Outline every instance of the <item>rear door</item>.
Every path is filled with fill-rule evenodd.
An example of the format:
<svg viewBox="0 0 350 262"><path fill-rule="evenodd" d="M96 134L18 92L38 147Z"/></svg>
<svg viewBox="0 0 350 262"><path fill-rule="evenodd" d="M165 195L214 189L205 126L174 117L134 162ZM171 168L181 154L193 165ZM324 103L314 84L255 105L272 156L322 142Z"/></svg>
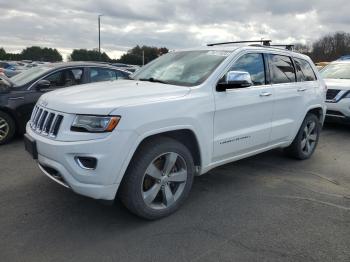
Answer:
<svg viewBox="0 0 350 262"><path fill-rule="evenodd" d="M309 87L301 82L297 82L295 66L291 57L277 54L269 54L269 65L271 81L275 91L275 96L273 120L272 123L271 138L270 142L274 144L291 140L296 133L296 131L299 127L300 116L304 114L305 108L304 96L309 95Z"/></svg>
<svg viewBox="0 0 350 262"><path fill-rule="evenodd" d="M260 53L248 53L241 56L228 71L241 71L248 72L251 76L254 85L250 87L231 89L223 92L215 91L214 95L215 99L216 108L214 120L214 143L213 162L231 158L239 155L266 147L268 145L271 129L271 125L273 105L273 89L269 83L268 85L264 55Z"/></svg>

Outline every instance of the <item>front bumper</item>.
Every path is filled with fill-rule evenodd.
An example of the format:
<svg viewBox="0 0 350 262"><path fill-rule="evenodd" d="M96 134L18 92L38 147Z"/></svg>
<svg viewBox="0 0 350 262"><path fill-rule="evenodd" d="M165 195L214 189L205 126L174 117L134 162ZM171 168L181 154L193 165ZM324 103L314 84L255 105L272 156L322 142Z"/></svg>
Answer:
<svg viewBox="0 0 350 262"><path fill-rule="evenodd" d="M336 103L332 103L328 102L325 104L327 105L327 109L326 120L329 121L346 122L350 122L350 98L345 98L343 99L342 99Z"/></svg>
<svg viewBox="0 0 350 262"><path fill-rule="evenodd" d="M137 138L136 133L124 131L114 131L108 136L101 139L83 141L67 142L54 140L40 135L36 133L27 125L26 131L29 136L36 141L38 156L38 163L40 168L45 174L58 183L70 189L79 194L96 199L107 200L114 200L121 180L124 173L123 168L129 154L127 149L131 149ZM76 156L93 157L97 159L97 167L93 170L83 169L77 162L75 158Z"/></svg>

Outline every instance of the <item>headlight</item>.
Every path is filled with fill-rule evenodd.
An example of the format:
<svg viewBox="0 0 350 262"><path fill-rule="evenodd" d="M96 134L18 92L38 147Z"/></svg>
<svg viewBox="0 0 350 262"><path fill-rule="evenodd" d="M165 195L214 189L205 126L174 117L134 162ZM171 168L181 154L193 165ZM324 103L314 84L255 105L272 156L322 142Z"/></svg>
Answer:
<svg viewBox="0 0 350 262"><path fill-rule="evenodd" d="M94 133L103 132L112 132L114 129L118 124L120 120L120 116L97 116L81 115L77 115L72 125L71 129L72 131L83 132L90 132Z"/></svg>

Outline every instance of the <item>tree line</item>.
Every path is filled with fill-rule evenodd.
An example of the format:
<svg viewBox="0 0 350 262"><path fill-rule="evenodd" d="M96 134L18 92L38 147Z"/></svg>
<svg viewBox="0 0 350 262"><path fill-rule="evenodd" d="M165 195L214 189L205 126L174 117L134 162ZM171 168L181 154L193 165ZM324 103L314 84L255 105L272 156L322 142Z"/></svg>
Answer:
<svg viewBox="0 0 350 262"><path fill-rule="evenodd" d="M145 64L149 62L163 54L167 53L169 50L165 47L157 48L159 47L143 46L137 46L129 50L118 59L111 59L105 52L99 53L97 49L92 50L82 49L74 49L68 58L71 61L97 61L115 63L122 63L140 65ZM300 44L295 44L295 50L302 53L309 55L314 62L329 61L335 60L344 55L350 55L350 34L343 32L335 32L335 33L324 36L308 45ZM26 48L19 54L7 53L4 48L0 48L0 60L25 60L40 61L55 62L62 61L62 57L57 49L33 46Z"/></svg>
<svg viewBox="0 0 350 262"><path fill-rule="evenodd" d="M344 55L350 55L350 34L343 32L338 32L324 36L318 40L309 45L297 44L295 46L295 50L301 53L308 55L315 62L324 62L333 61Z"/></svg>
<svg viewBox="0 0 350 262"><path fill-rule="evenodd" d="M9 60L14 61L25 60L40 61L51 62L55 62L62 61L62 57L60 53L59 53L57 49L49 48L44 47L44 48L36 46L31 46L33 47L28 47L24 49L23 49L21 53L7 53L4 48L0 48L0 60Z"/></svg>
<svg viewBox="0 0 350 262"><path fill-rule="evenodd" d="M68 58L68 60L73 61L95 61L115 63L124 63L129 64L140 65L145 64L153 60L161 55L166 53L170 50L164 47L159 48L147 46L138 46L131 49L126 53L122 55L120 59L111 59L105 52L99 53L98 50L74 49ZM60 53L55 49L50 48L33 46L26 48L20 53L7 53L4 48L0 48L0 60L10 60L14 61L25 60L39 61L52 62L58 62L62 61L62 57Z"/></svg>

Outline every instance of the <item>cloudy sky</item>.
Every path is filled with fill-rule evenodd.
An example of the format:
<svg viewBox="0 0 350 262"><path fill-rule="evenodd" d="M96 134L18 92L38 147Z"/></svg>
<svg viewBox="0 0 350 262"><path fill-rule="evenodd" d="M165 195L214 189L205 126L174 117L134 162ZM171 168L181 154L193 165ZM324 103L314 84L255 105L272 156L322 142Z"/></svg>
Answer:
<svg viewBox="0 0 350 262"><path fill-rule="evenodd" d="M18 52L27 46L37 45L57 48L65 56L76 48L85 48L92 49L98 47L97 28L97 15L102 13L101 24L101 33L102 49L108 53L112 58L118 58L123 52L136 45L166 46L171 49L175 49L203 45L207 42L259 39L271 39L275 42L284 43L297 42L308 43L327 33L337 31L350 31L350 0L344 0L171 0L73 0L0 0L0 45L10 52Z"/></svg>

